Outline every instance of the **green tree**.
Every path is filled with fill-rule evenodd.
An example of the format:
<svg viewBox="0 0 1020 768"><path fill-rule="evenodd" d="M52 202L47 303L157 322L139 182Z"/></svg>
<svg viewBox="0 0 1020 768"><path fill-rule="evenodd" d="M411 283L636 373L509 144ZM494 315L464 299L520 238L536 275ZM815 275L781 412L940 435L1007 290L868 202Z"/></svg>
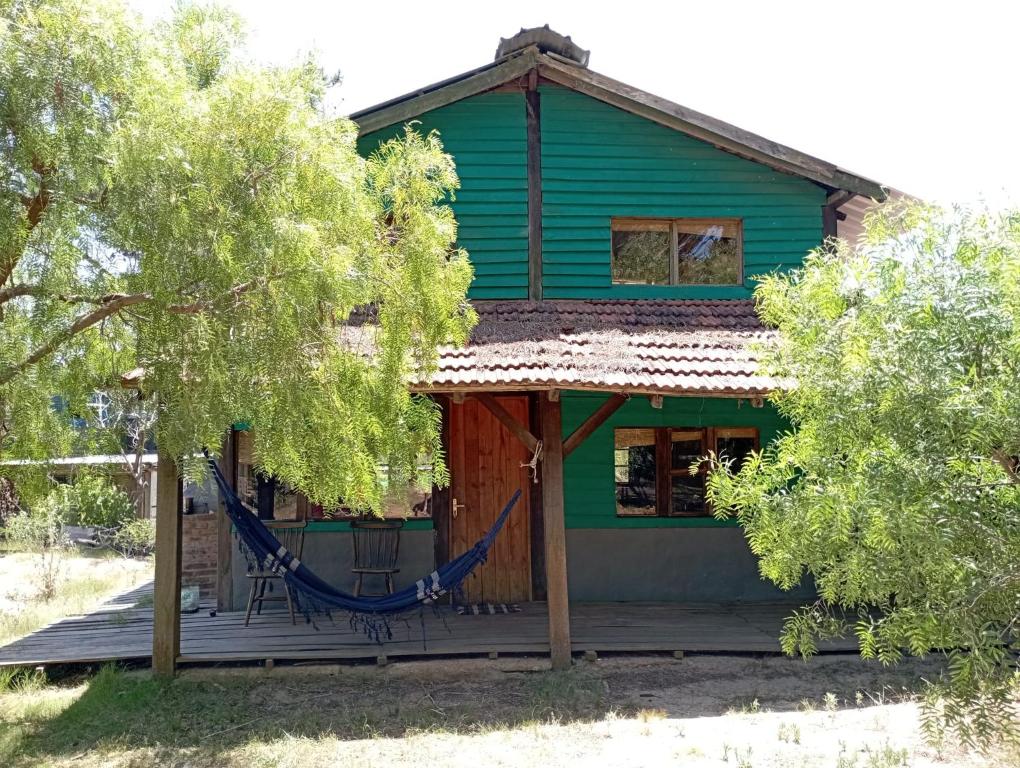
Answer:
<svg viewBox="0 0 1020 768"><path fill-rule="evenodd" d="M870 220L865 244L815 251L798 271L765 279L755 293L762 320L778 329L778 343L767 352L766 367L790 384L771 398L793 427L737 472L718 462L709 480L709 495L720 515L736 514L766 577L785 589L812 576L821 599L788 620L782 640L786 652L813 653L820 638L851 631L859 638L862 656L893 663L905 653L921 657L935 650L948 655L948 674L932 691L929 726L952 725L968 740L988 741L1009 726L1016 679L1015 657L1020 616L1020 319L1020 216L902 207Z"/></svg>
<svg viewBox="0 0 1020 768"><path fill-rule="evenodd" d="M157 441L173 456L189 456L203 446L217 447L227 425L244 420L254 428L256 453L263 468L329 506L342 497L351 505L378 509L381 490L375 466L386 460L393 480L414 478L421 453L433 453L438 480L443 479L435 405L407 393L409 375L428 375L439 344L464 340L474 317L464 298L472 275L465 253L455 249L456 225L446 199L458 185L453 163L436 136L407 132L365 160L356 153L356 126L323 106L328 82L313 60L271 69L244 61L237 18L219 8L182 3L170 22L149 30L113 0L0 0L0 410L0 457L41 459L70 448L67 414L84 413L91 392L114 387L125 370L144 369L143 396L158 404ZM65 410L50 407L55 393L67 398Z"/></svg>

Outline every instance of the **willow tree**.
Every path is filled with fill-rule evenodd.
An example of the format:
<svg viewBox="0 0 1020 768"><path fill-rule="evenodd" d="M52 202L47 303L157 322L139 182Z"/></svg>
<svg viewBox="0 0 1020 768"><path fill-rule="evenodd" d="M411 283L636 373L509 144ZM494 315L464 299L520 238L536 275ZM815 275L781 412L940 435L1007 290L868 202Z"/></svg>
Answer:
<svg viewBox="0 0 1020 768"><path fill-rule="evenodd" d="M226 426L241 421L251 424L261 467L328 506L342 497L353 506L378 508L381 499L377 465L387 461L392 478L413 478L421 453L438 454L438 413L432 404L408 394L408 377L428 375L439 344L464 340L473 318L464 297L472 275L465 254L453 248L457 227L445 200L458 185L455 170L436 137L407 132L365 160L356 153L356 126L323 106L329 82L312 60L270 69L244 60L237 18L215 7L181 5L169 22L148 29L115 2L95 0L1 0L0 33L0 458L43 458L67 449L75 436L66 414L82 413L89 394L118 385L122 373L143 370L141 395L158 408L156 436L162 450L181 458L220 444ZM53 397L62 397L67 407L54 410Z"/></svg>
<svg viewBox="0 0 1020 768"><path fill-rule="evenodd" d="M755 292L762 319L778 329L779 342L768 354L767 367L792 385L771 398L793 428L734 473L724 461L710 476L709 495L720 515L737 514L765 577L787 589L810 574L821 598L788 620L782 642L786 651L812 653L821 637L856 633L863 656L893 663L904 654L946 653L948 674L931 691L928 726L953 725L968 739L987 741L1009 727L1014 712L1020 600L1020 216L945 212L908 206L870 220L866 243L813 253L799 271L766 279Z"/></svg>

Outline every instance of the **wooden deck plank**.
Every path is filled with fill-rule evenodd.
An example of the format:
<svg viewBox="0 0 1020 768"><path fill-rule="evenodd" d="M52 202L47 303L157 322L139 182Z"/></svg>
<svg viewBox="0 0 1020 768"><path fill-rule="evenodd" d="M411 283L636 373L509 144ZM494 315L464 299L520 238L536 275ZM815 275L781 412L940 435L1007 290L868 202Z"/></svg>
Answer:
<svg viewBox="0 0 1020 768"><path fill-rule="evenodd" d="M320 616L313 625L301 622L293 627L284 611L271 611L253 618L249 627L244 627L242 612L182 616L180 661L193 663L254 661L269 658L282 661L374 659L381 654L391 657L449 655L485 655L491 653L549 653L548 617L543 603L528 603L519 614L460 616L443 607L441 616L426 610L424 642L419 617L390 623L393 637L378 644L338 616L334 622ZM792 608L788 605L718 606L616 603L571 605L572 651L576 652L717 652L778 653L782 623ZM0 666L77 663L148 659L151 655L152 610L143 608L101 612L60 622L0 648ZM855 651L857 643L852 638L823 644L822 650Z"/></svg>

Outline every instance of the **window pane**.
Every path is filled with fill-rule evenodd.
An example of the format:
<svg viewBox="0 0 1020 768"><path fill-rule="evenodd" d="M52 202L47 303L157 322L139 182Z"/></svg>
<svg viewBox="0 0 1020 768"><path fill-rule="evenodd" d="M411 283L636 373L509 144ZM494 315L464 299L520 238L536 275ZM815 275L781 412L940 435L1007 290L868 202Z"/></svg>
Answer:
<svg viewBox="0 0 1020 768"><path fill-rule="evenodd" d="M694 516L706 514L704 475L695 476L673 476L671 491L671 514L681 516Z"/></svg>
<svg viewBox="0 0 1020 768"><path fill-rule="evenodd" d="M691 464L705 453L702 442L703 434L702 430L672 430L671 435L671 461L673 470L689 470Z"/></svg>
<svg viewBox="0 0 1020 768"><path fill-rule="evenodd" d="M678 244L678 283L683 284L737 284L740 280L741 255L740 251L739 226L738 222L701 222L680 220L676 222Z"/></svg>
<svg viewBox="0 0 1020 768"><path fill-rule="evenodd" d="M612 279L614 283L666 285L670 284L670 235L668 222L644 225L632 224L614 224L612 235Z"/></svg>
<svg viewBox="0 0 1020 768"><path fill-rule="evenodd" d="M623 515L656 515L656 494L655 433L653 429L617 429L615 433L615 470L617 513Z"/></svg>
<svg viewBox="0 0 1020 768"><path fill-rule="evenodd" d="M748 436L719 436L716 442L716 454L721 457L725 456L734 460L734 469L739 469L748 455L756 448L756 441L754 437Z"/></svg>

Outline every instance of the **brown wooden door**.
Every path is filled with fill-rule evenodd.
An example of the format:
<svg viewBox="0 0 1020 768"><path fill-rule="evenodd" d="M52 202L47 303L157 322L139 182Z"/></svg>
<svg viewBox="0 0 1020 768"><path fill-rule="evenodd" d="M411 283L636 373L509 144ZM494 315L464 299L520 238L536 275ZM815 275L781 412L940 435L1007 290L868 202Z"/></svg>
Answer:
<svg viewBox="0 0 1020 768"><path fill-rule="evenodd" d="M451 475L450 556L455 557L470 548L490 527L514 492L520 488L523 493L490 551L487 561L464 584L464 597L469 602L517 602L531 600L530 524L529 493L531 480L528 468L520 465L530 460L530 454L520 441L477 400L468 397L462 404L452 404L450 411L450 453L449 462ZM496 398L522 425L529 425L527 396L506 396Z"/></svg>

